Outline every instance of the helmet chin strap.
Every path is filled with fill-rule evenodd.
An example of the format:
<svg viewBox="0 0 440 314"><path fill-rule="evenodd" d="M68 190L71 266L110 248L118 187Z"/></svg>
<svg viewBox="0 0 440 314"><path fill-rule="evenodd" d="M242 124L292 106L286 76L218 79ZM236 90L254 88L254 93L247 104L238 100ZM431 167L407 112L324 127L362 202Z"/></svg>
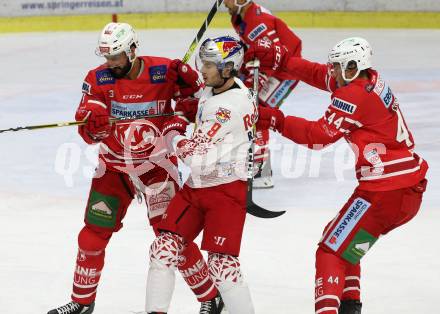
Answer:
<svg viewBox="0 0 440 314"><path fill-rule="evenodd" d="M239 4L238 1L239 0L235 0L234 3L234 5L238 7L237 14L238 15L240 15L243 8L251 2L251 0L246 0L243 4Z"/></svg>
<svg viewBox="0 0 440 314"><path fill-rule="evenodd" d="M356 79L359 76L360 72L360 71L357 67L357 71L355 75L351 78L350 79L346 78L345 71L346 73L346 69L345 68L342 72L342 76L345 82L349 83Z"/></svg>
<svg viewBox="0 0 440 314"><path fill-rule="evenodd" d="M130 67L129 74L133 68L135 62L137 58L137 56L133 57L135 58L131 58L129 57L128 59L130 63Z"/></svg>

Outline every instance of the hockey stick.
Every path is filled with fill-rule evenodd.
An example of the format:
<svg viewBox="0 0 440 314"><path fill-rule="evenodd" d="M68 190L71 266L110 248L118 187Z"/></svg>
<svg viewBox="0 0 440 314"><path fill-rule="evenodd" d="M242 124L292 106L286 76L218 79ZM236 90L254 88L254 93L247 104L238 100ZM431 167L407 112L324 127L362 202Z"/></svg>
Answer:
<svg viewBox="0 0 440 314"><path fill-rule="evenodd" d="M183 63L187 63L191 57L197 46L199 42L203 36L208 26L213 18L217 12L223 1L224 0L216 0L207 17L200 28L197 34L186 53L183 58L182 61Z"/></svg>
<svg viewBox="0 0 440 314"><path fill-rule="evenodd" d="M261 218L275 218L283 215L286 211L270 211L261 207L254 203L252 198L253 190L254 164L254 154L255 144L253 139L251 145L248 152L248 179L247 183L248 187L247 192L247 212L252 215ZM258 89L259 71L260 63L258 59L255 59L253 63L253 93L255 108L258 109ZM255 133L255 123L252 131Z"/></svg>
<svg viewBox="0 0 440 314"><path fill-rule="evenodd" d="M224 0L216 0L207 17L200 28L197 34L186 53L182 59L183 63L187 63L196 49L199 42L203 36L208 26L217 12L223 1ZM75 126L84 124L85 122L76 122L63 122L51 124L37 125L21 127L18 127L0 130L0 133L21 131L24 130L30 130L61 127L71 126ZM167 116L172 116L176 114L171 113L169 114L151 115L139 117L135 117L139 119L146 118L151 118ZM116 122L121 120L125 120L125 118L110 118L111 122Z"/></svg>
<svg viewBox="0 0 440 314"><path fill-rule="evenodd" d="M30 126L18 127L0 130L0 134L7 132L13 132L25 130L31 130L52 128L83 125L86 124L86 121L74 121L70 122L62 122L50 124L34 125ZM115 123L126 120L141 119L147 119L161 117L172 116L177 115L174 113L166 113L162 114L158 114L132 117L128 118L110 118L110 122Z"/></svg>

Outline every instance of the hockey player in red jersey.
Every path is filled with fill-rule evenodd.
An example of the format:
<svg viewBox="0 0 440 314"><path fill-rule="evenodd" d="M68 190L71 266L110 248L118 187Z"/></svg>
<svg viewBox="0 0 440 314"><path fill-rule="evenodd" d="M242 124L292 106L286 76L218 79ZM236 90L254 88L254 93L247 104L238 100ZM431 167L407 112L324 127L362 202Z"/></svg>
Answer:
<svg viewBox="0 0 440 314"><path fill-rule="evenodd" d="M316 253L315 308L317 314L361 314L360 289L360 260L371 248L378 238L412 219L418 212L427 183L425 177L429 164L414 152L415 141L404 119L397 99L390 87L372 67L371 59L372 50L368 42L361 38L348 38L337 44L329 54L329 65L325 65L311 62L300 58L281 58L282 67L310 85L332 93L330 105L322 118L317 121L309 121L299 117L285 116L280 110L260 107L259 123L264 127L269 126L295 142L313 148L321 148L343 138L350 144L357 158L356 167L356 174L359 184L347 202L332 221L325 228ZM256 50L250 52L249 58L260 57L273 58L276 48L257 46Z"/></svg>
<svg viewBox="0 0 440 314"><path fill-rule="evenodd" d="M284 46L291 56L300 57L302 45L300 38L294 34L284 21L273 15L270 11L254 2L249 0L225 0L224 2L230 13L232 26L240 37L241 41L245 43L247 47L251 47L255 45L259 39L263 39L275 45ZM275 71L279 65L277 61L273 60L273 64L260 72L260 84L259 95L260 105L272 107L280 107L283 102L297 85L299 80L293 75L286 72ZM273 183L270 158L269 141L269 129L261 129L257 127L256 138L256 149L254 158L258 171L254 179L253 184L254 188L269 188L273 187ZM253 86L252 71L242 70L247 76L244 83L249 87Z"/></svg>
<svg viewBox="0 0 440 314"><path fill-rule="evenodd" d="M242 234L246 215L247 167L247 158L253 131L252 126L256 111L250 91L236 76L242 63L243 49L241 43L233 38L227 36L207 40L201 45L199 56L203 65L201 70L206 86L199 101L197 114L192 114L185 110L187 118L195 119L196 127L191 137L183 137L187 122L178 116L164 127L163 135L166 143L171 146L181 160L191 168L191 174L183 189L177 192L158 227L162 231L150 247L150 266L147 283L147 304L146 309L148 313L167 313L172 296L173 274L185 243L193 241L203 229L202 249L208 251L209 274L221 294L229 314L252 314L254 311L248 287L242 277L239 258ZM208 313L220 313L223 304L213 303Z"/></svg>
<svg viewBox="0 0 440 314"><path fill-rule="evenodd" d="M131 26L125 23L109 23L102 31L96 53L106 58L106 63L88 72L82 87L83 95L76 113L76 121L86 121L85 125L79 127L79 133L87 144L100 144L99 165L92 182L84 220L85 224L78 236L78 252L75 269L71 302L49 312L49 314L89 314L93 312L97 289L104 265L105 250L113 233L119 231L123 226L122 221L131 202L136 197L140 200L145 197L150 223L156 232L155 225L160 221L177 189L177 172L174 160L166 158L155 163L151 162L152 158L160 152L154 150L157 137L161 134L164 123L170 119L166 114L172 113L171 100L192 95L202 87L197 72L178 60L173 61L167 58L135 55L139 44L136 34ZM218 292L207 274L207 266L197 246L189 240L182 253L183 257L178 268L204 308L204 303L217 296ZM110 122L110 118L128 119L115 123ZM141 118L148 115L157 115L157 118Z"/></svg>

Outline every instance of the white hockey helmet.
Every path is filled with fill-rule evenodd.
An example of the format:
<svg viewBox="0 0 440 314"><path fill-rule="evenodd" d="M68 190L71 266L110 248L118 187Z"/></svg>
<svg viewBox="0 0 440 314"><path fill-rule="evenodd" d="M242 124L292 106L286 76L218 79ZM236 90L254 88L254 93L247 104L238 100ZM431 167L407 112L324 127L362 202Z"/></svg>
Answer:
<svg viewBox="0 0 440 314"><path fill-rule="evenodd" d="M350 82L356 78L361 71L372 67L372 49L369 43L365 39L358 37L351 37L343 40L335 45L328 55L328 59L330 64L339 63L342 70L342 75L345 81ZM352 78L348 79L345 76L345 71L352 62L356 64L357 68L357 72Z"/></svg>
<svg viewBox="0 0 440 314"><path fill-rule="evenodd" d="M251 0L246 0L243 4L239 4L238 1L239 0L235 0L234 3L234 5L238 7L237 14L238 15L240 14L243 8L247 5L253 1Z"/></svg>
<svg viewBox="0 0 440 314"><path fill-rule="evenodd" d="M137 49L139 46L138 38L132 26L126 23L113 23L113 22L106 25L102 31L99 38L98 42L98 46L96 49L96 54L103 57L108 56L113 56L125 52L131 63L134 59L131 55L131 47L134 45Z"/></svg>
<svg viewBox="0 0 440 314"><path fill-rule="evenodd" d="M241 42L233 37L229 36L221 36L213 39L209 38L204 41L200 47L198 56L201 62L211 62L215 63L221 72L227 64L232 64L234 70L238 72L242 66L244 54L244 48ZM201 68L198 64L196 68Z"/></svg>

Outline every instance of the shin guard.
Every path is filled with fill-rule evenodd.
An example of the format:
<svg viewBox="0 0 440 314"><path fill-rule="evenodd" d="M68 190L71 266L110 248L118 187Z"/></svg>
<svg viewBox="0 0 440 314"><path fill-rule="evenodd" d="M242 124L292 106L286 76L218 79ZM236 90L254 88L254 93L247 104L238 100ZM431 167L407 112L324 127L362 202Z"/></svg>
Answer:
<svg viewBox="0 0 440 314"><path fill-rule="evenodd" d="M78 238L78 243L79 247L75 269L72 296L72 300L80 304L87 305L92 303L95 299L96 293L102 270L104 266L105 249L111 236L111 233L97 233L88 227L84 227L80 232Z"/></svg>

